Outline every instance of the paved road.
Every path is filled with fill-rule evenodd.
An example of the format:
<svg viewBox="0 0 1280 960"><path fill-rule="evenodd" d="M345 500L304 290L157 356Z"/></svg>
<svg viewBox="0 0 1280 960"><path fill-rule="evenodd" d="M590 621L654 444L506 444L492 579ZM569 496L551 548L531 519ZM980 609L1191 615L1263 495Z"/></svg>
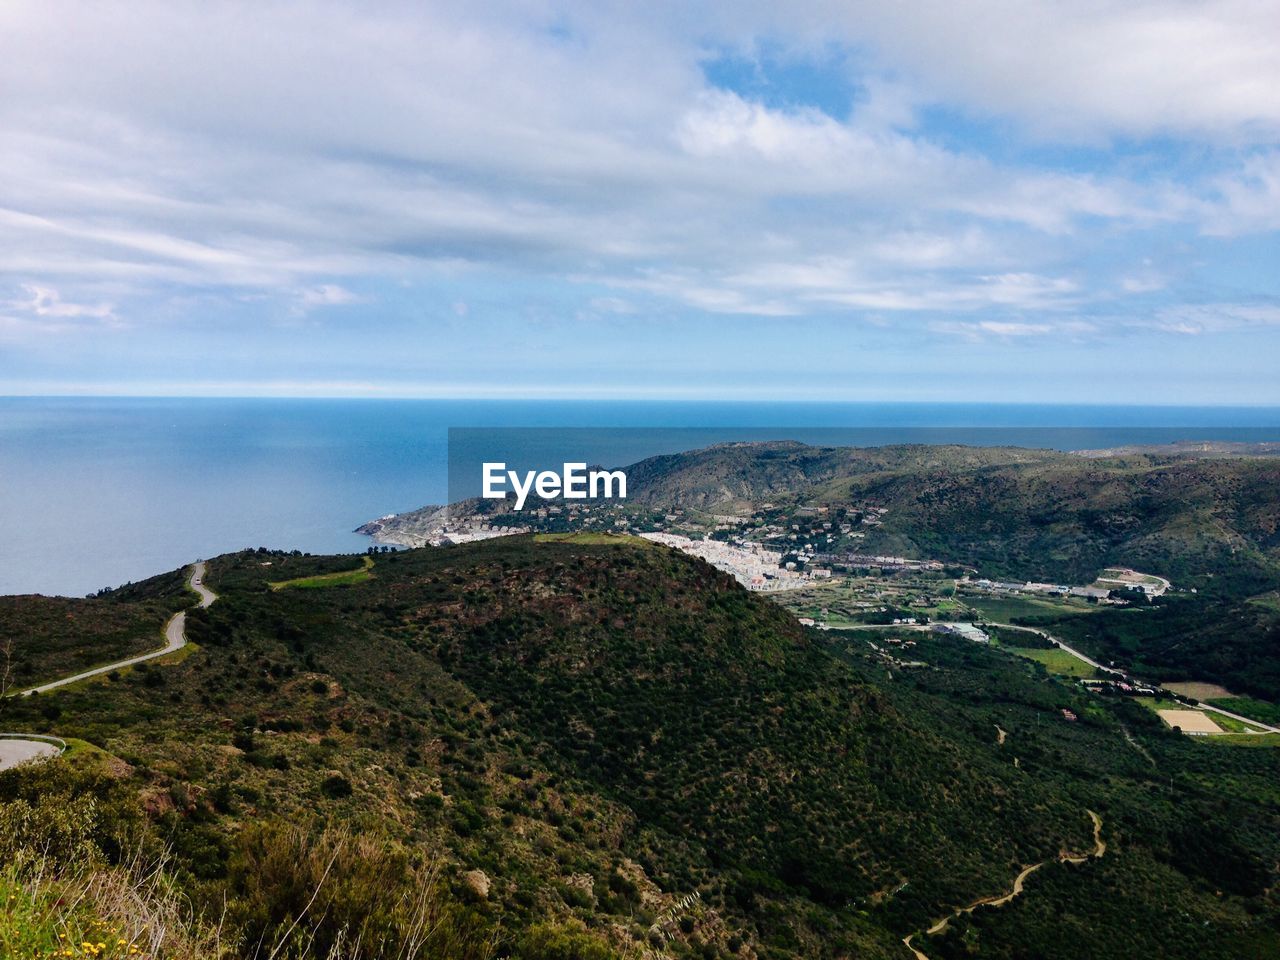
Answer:
<svg viewBox="0 0 1280 960"><path fill-rule="evenodd" d="M51 743L44 741L0 738L0 771L30 760L56 755L60 752L58 747Z"/></svg>
<svg viewBox="0 0 1280 960"><path fill-rule="evenodd" d="M1067 645L1059 639L1039 630L1007 624L992 624L998 627L1031 632L1052 641L1061 649L1085 663L1105 672L1118 676L1124 676L1123 671L1104 666L1081 652ZM1280 733L1280 727L1269 725L1213 705L1203 701L1198 701L1199 709L1216 713L1250 725L1262 731L1272 733Z"/></svg>
<svg viewBox="0 0 1280 960"><path fill-rule="evenodd" d="M189 580L189 586L201 597L198 608L207 608L217 599L217 595L205 586L203 582L206 566L205 561L198 561L193 565L192 574Z"/></svg>
<svg viewBox="0 0 1280 960"><path fill-rule="evenodd" d="M1198 701L1199 709L1214 712L1261 729L1261 730L1272 733L1280 733L1280 727L1270 725L1226 710L1202 701Z"/></svg>
<svg viewBox="0 0 1280 960"><path fill-rule="evenodd" d="M166 645L155 651L123 660L44 684L23 692L24 696L34 693L43 693L96 676L141 663L172 653L186 645L187 641L185 630L186 610L173 615L165 626ZM198 608L207 608L217 599L216 595L203 584L206 565L202 560L193 565L188 584L200 597Z"/></svg>

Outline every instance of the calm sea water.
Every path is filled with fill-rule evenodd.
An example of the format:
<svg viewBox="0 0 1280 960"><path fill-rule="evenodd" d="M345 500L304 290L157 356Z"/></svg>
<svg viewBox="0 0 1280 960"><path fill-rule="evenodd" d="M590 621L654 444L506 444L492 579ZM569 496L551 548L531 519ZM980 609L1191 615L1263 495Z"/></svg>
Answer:
<svg viewBox="0 0 1280 960"><path fill-rule="evenodd" d="M446 444L449 427L576 427L574 455L609 466L724 439L789 438L818 443L950 442L1001 443L1073 449L1184 439L1280 440L1280 410L1265 409L869 404L742 404L724 403L26 398L0 398L0 594L34 592L77 595L162 572L199 558L254 545L318 552L360 552L369 542L351 530L370 518L444 501L448 494ZM513 446L537 435L546 444L546 431L510 431ZM614 432L618 426L649 429Z"/></svg>

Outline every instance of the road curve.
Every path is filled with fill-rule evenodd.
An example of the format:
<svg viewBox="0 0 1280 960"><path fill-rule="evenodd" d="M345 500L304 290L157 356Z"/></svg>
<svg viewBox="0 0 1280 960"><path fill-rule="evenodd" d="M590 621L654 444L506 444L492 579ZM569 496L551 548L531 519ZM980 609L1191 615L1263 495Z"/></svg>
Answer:
<svg viewBox="0 0 1280 960"><path fill-rule="evenodd" d="M58 755L61 751L58 746L44 739L28 739L18 734L10 735L0 735L0 771L28 762Z"/></svg>
<svg viewBox="0 0 1280 960"><path fill-rule="evenodd" d="M23 691L22 695L27 696L34 693L43 693L87 679L141 663L175 652L188 643L185 633L186 610L173 614L165 626L165 645L160 649L60 679ZM217 599L217 595L207 588L203 582L206 566L204 561L197 561L193 567L187 584L200 598L197 608L207 608Z"/></svg>
<svg viewBox="0 0 1280 960"><path fill-rule="evenodd" d="M1054 858L1026 866L1017 874L1010 891L1004 894L982 897L963 907L957 908L950 914L938 920L924 932L929 936L945 930L951 920L985 906L996 907L1004 906L1023 893L1025 882L1028 877L1048 863L1055 862L1077 865L1084 864L1092 858L1099 858L1106 854L1107 844L1102 838L1102 818L1094 811L1086 809L1092 825L1094 846L1092 851L1081 853L1061 852ZM902 942L917 960L931 960L928 956L912 943L917 933L913 933L903 938Z"/></svg>

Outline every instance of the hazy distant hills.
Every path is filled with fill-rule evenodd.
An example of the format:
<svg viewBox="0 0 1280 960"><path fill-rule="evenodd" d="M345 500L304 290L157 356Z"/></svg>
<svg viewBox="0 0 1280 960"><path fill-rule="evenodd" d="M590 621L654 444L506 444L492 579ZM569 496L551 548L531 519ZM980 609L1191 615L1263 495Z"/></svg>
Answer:
<svg viewBox="0 0 1280 960"><path fill-rule="evenodd" d="M1274 574L1280 553L1280 459L1139 454L1104 458L1040 450L951 446L897 446L870 448L819 448L787 443L729 445L645 460L628 468L637 502L676 505L712 513L748 511L767 501L853 507L870 504L888 509L880 528L867 533L868 548L977 566L987 576L1084 583L1109 564L1156 566L1171 577L1195 579L1200 586L1227 574L1254 579Z"/></svg>
<svg viewBox="0 0 1280 960"><path fill-rule="evenodd" d="M1087 585L1107 566L1128 566L1168 577L1176 590L1142 620L1109 611L1082 623L1042 623L1065 633L1095 654L1166 679L1208 679L1270 698L1280 697L1280 608L1265 597L1280 586L1280 456L1243 456L1241 444L1187 444L1107 456L1005 447L916 445L857 448L816 447L790 442L728 444L647 459L629 467L629 503L661 512L678 508L707 517L739 516L744 532L765 521L786 523L788 515L804 507L824 507L850 518L874 507L878 523L859 527L858 551L945 561L993 579ZM440 515L435 507L377 522L378 532L410 544Z"/></svg>
<svg viewBox="0 0 1280 960"><path fill-rule="evenodd" d="M690 452L649 458L627 467L630 503L659 509L682 508L708 514L749 515L766 504L776 507L811 503L856 509L870 504L888 510L881 524L865 536L868 551L932 558L973 566L989 577L1086 583L1109 564L1155 567L1184 586L1238 594L1280 571L1280 457L1242 456L1243 444L1191 444L1105 456L1008 447L984 448L953 445L914 445L859 448L815 447L793 442L730 443ZM408 543L442 520L441 508L428 507L366 524L361 531ZM1250 451L1272 445L1247 445Z"/></svg>
<svg viewBox="0 0 1280 960"><path fill-rule="evenodd" d="M632 487L630 500L653 505L674 505L713 512L730 512L772 499L805 497L822 485L841 479L907 472L946 470L968 471L999 464L1038 463L1062 459L1065 455L1054 452L1005 447L981 448L956 445L917 445L870 447L816 447L794 442L760 442L718 445L700 450L649 458L626 468Z"/></svg>

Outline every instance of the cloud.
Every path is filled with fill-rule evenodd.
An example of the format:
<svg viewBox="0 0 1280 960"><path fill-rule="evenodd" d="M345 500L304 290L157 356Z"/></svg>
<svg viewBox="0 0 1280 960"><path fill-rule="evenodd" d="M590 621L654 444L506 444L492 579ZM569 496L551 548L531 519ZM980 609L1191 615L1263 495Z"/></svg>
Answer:
<svg viewBox="0 0 1280 960"><path fill-rule="evenodd" d="M20 288L22 294L0 305L0 335L12 340L86 330L90 328L112 328L121 326L113 305L105 302L85 303L65 300L59 290L50 286L23 283Z"/></svg>
<svg viewBox="0 0 1280 960"><path fill-rule="evenodd" d="M87 290L123 285L131 323L161 323L181 298L269 303L285 314L369 302L381 283L428 289L443 276L470 273L517 307L529 278L581 293L582 306L640 326L656 307L788 322L833 315L916 330L957 322L983 336L1030 337L1095 303L1151 294L1175 285L1168 236L1237 237L1280 229L1280 100L1265 6L1225 0L1197 4L988 0L959 4L713 4L672 11L626 4L360 5L348 3L225 5L135 0L90 5L69 19L36 2L0 6L0 281ZM801 100L782 106L710 82L703 70L710 49L754 50L767 41L795 63L837 49L855 96L843 118ZM1127 273L1090 263L1100 238L1156 259ZM1185 165L1141 137L1182 138L1199 161ZM11 306L13 318L87 322L108 316L39 317ZM1040 149L1044 141L1084 144L1082 155ZM1125 138L1124 163L1107 151L1110 137ZM481 328L481 299L468 320Z"/></svg>
<svg viewBox="0 0 1280 960"><path fill-rule="evenodd" d="M303 290L297 296L298 305L302 310L307 311L319 307L349 304L359 302L360 298L352 292L337 284L323 284Z"/></svg>
<svg viewBox="0 0 1280 960"><path fill-rule="evenodd" d="M932 99L981 115L1010 117L1042 137L1076 139L1161 136L1228 138L1241 143L1273 141L1280 132L1280 58L1275 57L1276 13L1272 4L1250 0L975 0L961 4L936 0L909 3L857 2L847 4L791 3L772 19L773 26L818 43L835 33L871 49L880 62L932 94Z"/></svg>
<svg viewBox="0 0 1280 960"><path fill-rule="evenodd" d="M1005 339L1016 338L1039 337L1062 332L1052 324L1009 321L996 321L984 320L972 322L938 321L931 324L931 329L939 333L958 336L971 341L978 341L995 338Z"/></svg>
<svg viewBox="0 0 1280 960"><path fill-rule="evenodd" d="M1257 330L1265 328L1280 328L1280 302L1225 303L1175 305L1164 308L1148 319L1130 321L1134 325L1180 335L1191 336L1242 330Z"/></svg>
<svg viewBox="0 0 1280 960"><path fill-rule="evenodd" d="M115 320L113 307L107 303L89 304L72 303L64 301L59 291L53 288L35 285L22 285L28 298L11 301L9 306L14 309L33 314L38 317L61 319L86 318Z"/></svg>
<svg viewBox="0 0 1280 960"><path fill-rule="evenodd" d="M1215 180L1217 203L1209 203L1205 217L1205 232L1211 235L1228 236L1280 230L1280 152L1273 151L1248 156L1237 170Z"/></svg>

